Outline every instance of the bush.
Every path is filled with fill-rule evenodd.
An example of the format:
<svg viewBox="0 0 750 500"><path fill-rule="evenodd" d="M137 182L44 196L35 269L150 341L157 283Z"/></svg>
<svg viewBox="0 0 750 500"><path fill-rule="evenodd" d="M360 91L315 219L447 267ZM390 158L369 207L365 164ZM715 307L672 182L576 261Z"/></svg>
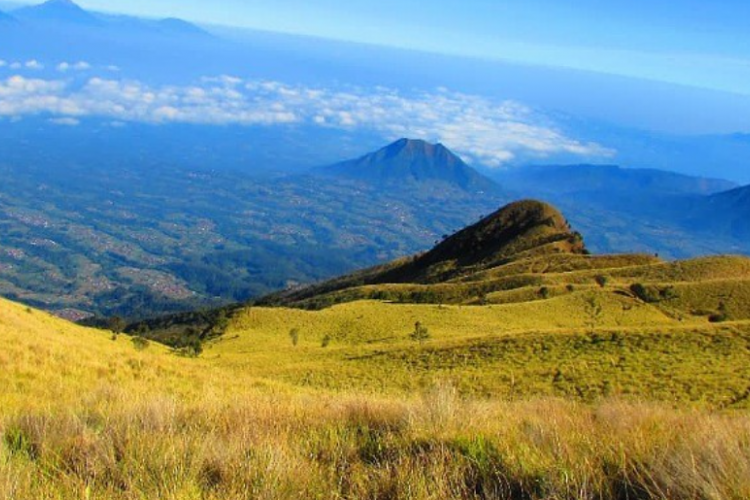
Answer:
<svg viewBox="0 0 750 500"><path fill-rule="evenodd" d="M290 339L292 343L292 345L296 347L297 346L299 342L300 334L299 329L295 328L292 328L289 333Z"/></svg>
<svg viewBox="0 0 750 500"><path fill-rule="evenodd" d="M659 301L660 297L653 293L653 291L648 288L640 283L636 283L630 286L630 290L636 297L643 301L647 303L654 303Z"/></svg>
<svg viewBox="0 0 750 500"><path fill-rule="evenodd" d="M421 322L416 322L414 331L410 335L411 339L417 342L422 343L429 339L430 335L428 329L421 324Z"/></svg>
<svg viewBox="0 0 750 500"><path fill-rule="evenodd" d="M602 288L603 288L607 285L609 281L609 277L608 277L604 275L596 275L594 279L597 284Z"/></svg>
<svg viewBox="0 0 750 500"><path fill-rule="evenodd" d="M137 337L132 337L132 339L131 340L136 350L140 351L144 350L149 347L150 343L147 339L146 339L142 337L135 336Z"/></svg>

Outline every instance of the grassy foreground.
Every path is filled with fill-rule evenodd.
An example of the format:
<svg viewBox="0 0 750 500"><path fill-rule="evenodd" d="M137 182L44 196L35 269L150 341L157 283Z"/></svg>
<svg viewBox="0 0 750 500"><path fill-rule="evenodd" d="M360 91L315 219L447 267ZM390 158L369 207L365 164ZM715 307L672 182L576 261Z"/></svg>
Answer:
<svg viewBox="0 0 750 500"><path fill-rule="evenodd" d="M568 363L603 371L571 343L550 344L552 337L592 339L586 324L537 325L551 356L529 354L530 365L510 350L483 352L476 346L504 346L503 340L525 343L498 308L469 308L356 303L320 312L251 309L236 319L225 337L198 359L179 358L157 344L138 350L130 338L82 328L15 304L0 302L0 471L0 499L154 499L337 498L682 499L750 499L750 414L715 398L704 401L676 387L659 396L650 384L634 385L633 393L569 398L565 389L553 390L557 373L542 367L565 355ZM731 385L739 392L747 381L747 342L742 321L719 327L695 323L680 335L676 319L653 323L652 310L633 315L634 326L619 330L628 338L658 338L638 321L642 318L682 340L665 342L663 355L628 373L653 382L670 375L658 369L658 360L691 370L691 378L713 373L703 394ZM516 378L528 388L514 396L501 395L505 379L475 381L471 374L489 373L516 361ZM414 317L431 327L431 339L421 344L407 338ZM306 383L295 377L313 368L338 383ZM462 368L450 365L454 348L475 356ZM370 386L366 373L390 374L395 383ZM323 348L320 342L331 330L345 332ZM407 383L426 367L436 376ZM289 328L301 331L297 346L290 341ZM601 319L601 329L615 329L617 321ZM390 324L400 335L381 337ZM560 298L562 311L575 295ZM671 344L682 350L672 362ZM374 349L386 354L361 358ZM627 356L631 343L616 351ZM712 365L707 358L724 353Z"/></svg>

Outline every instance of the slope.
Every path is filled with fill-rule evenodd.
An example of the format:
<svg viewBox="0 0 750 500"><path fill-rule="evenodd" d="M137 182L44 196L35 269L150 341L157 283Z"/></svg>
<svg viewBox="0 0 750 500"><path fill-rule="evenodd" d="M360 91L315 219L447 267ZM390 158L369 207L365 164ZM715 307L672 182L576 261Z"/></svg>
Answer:
<svg viewBox="0 0 750 500"><path fill-rule="evenodd" d="M530 199L509 204L475 224L448 237L429 252L400 260L307 288L284 292L261 299L258 303L292 303L313 298L322 294L342 290L356 286L395 283L438 283L477 273L519 258L562 253L574 255L586 253L581 236L571 230L560 211L547 204Z"/></svg>
<svg viewBox="0 0 750 500"><path fill-rule="evenodd" d="M83 329L36 311L0 300L0 370L0 498L170 498L175 500L261 498L365 498L388 492L386 498L494 498L510 487L519 498L578 500L585 488L590 498L617 499L622 491L640 492L661 484L671 485L666 496L628 497L686 499L707 497L707 491L730 500L744 500L748 491L747 414L738 412L681 409L674 406L741 407L749 367L743 348L750 336L739 324L710 331L667 330L669 319L641 316L660 330L658 335L647 329L620 334L517 333L487 330L490 321L533 317L534 310L411 306L399 314L394 306L372 303L350 304L322 312L250 309L234 319L232 336L213 344L204 359L177 358L155 345L140 351L123 338L111 341L110 334ZM371 339L411 315L442 325L422 345L406 339ZM336 322L350 335L321 347L317 341ZM285 341L289 324L301 329L298 346ZM595 403L582 405L540 395L565 395ZM665 400L667 405L626 402L629 397Z"/></svg>

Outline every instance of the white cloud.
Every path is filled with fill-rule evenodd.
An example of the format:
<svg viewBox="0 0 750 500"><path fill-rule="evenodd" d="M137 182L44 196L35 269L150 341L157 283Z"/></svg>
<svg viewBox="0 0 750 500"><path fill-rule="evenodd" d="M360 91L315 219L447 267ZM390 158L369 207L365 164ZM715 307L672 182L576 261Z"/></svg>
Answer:
<svg viewBox="0 0 750 500"><path fill-rule="evenodd" d="M13 69L20 69L24 66L20 63L18 62L14 62L10 64L10 68Z"/></svg>
<svg viewBox="0 0 750 500"><path fill-rule="evenodd" d="M197 85L152 87L141 82L99 77L90 78L81 86L66 80L48 80L28 78L17 75L0 82L0 116L21 116L29 114L47 114L72 126L82 116L98 116L119 124L128 122L262 125L300 124L320 127L370 131L391 139L410 137L442 142L471 161L490 166L501 166L520 154L541 158L562 152L576 156L607 156L614 153L598 145L578 141L562 132L543 115L514 101L495 101L479 96L454 92L444 88L407 94L388 88L364 89L360 88L332 89L290 85L274 81L247 81L231 76L204 78Z"/></svg>
<svg viewBox="0 0 750 500"><path fill-rule="evenodd" d="M40 61L34 60L30 60L25 63L25 67L28 69L35 70L42 70L44 69L44 65L39 62Z"/></svg>
<svg viewBox="0 0 750 500"><path fill-rule="evenodd" d="M68 117L63 117L51 119L48 121L53 124L64 126L77 126L81 123L79 119Z"/></svg>
<svg viewBox="0 0 750 500"><path fill-rule="evenodd" d="M4 60L0 59L0 68L5 67L9 64Z"/></svg>
<svg viewBox="0 0 750 500"><path fill-rule="evenodd" d="M57 65L56 69L60 72L77 71L86 71L91 69L91 65L84 61L80 61L76 63L63 62Z"/></svg>

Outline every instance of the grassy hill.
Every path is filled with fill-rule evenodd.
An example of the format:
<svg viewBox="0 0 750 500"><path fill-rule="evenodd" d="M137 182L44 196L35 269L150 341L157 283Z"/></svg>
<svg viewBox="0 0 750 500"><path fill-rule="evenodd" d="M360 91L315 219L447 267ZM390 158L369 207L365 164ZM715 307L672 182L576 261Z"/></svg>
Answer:
<svg viewBox="0 0 750 500"><path fill-rule="evenodd" d="M221 317L223 336L207 335L203 355L194 359L157 343L78 326L17 304L0 300L0 497L133 499L348 498L673 499L718 498L744 500L750 496L750 347L750 259L728 256L669 263L647 255L588 256L580 239L553 207L528 201L504 209L439 244L433 251L309 288L274 295L278 307L256 306L163 319L171 336L179 335L180 321L199 331L209 331Z"/></svg>

